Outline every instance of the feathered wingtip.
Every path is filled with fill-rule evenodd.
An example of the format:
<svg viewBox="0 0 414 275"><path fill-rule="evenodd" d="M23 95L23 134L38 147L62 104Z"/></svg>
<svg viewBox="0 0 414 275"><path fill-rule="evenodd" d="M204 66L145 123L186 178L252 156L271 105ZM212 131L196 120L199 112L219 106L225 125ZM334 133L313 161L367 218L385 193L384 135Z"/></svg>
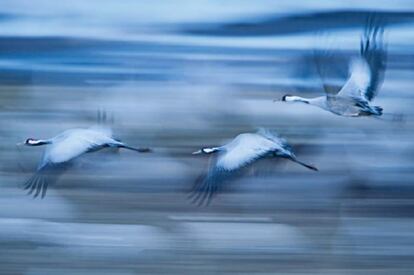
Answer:
<svg viewBox="0 0 414 275"><path fill-rule="evenodd" d="M112 136L112 130L110 126L110 125L114 124L114 117L112 113L109 119L106 111L102 109L98 109L97 112L96 119L96 123L92 126L89 128L97 131L99 131L103 133L108 136Z"/></svg>
<svg viewBox="0 0 414 275"><path fill-rule="evenodd" d="M387 57L386 43L384 41L384 26L385 28L384 18L383 18L376 14L372 14L368 16L364 33L361 39L360 50L361 57L366 61L369 66L371 73L371 78L365 94L366 98L370 101L375 97L378 91L378 87L381 85L384 78L384 73L386 69Z"/></svg>
<svg viewBox="0 0 414 275"><path fill-rule="evenodd" d="M96 118L97 124L114 124L114 116L112 112L108 118L108 116L106 110L102 109L98 109L97 112L97 116Z"/></svg>
<svg viewBox="0 0 414 275"><path fill-rule="evenodd" d="M41 197L42 199L45 197L48 186L48 183L44 175L40 173L36 173L27 181L26 182L23 187L24 190L28 190L28 195L33 195L34 198L37 198L41 193Z"/></svg>
<svg viewBox="0 0 414 275"><path fill-rule="evenodd" d="M271 135L271 133L269 129L262 127L258 127L256 133L264 136L269 135Z"/></svg>
<svg viewBox="0 0 414 275"><path fill-rule="evenodd" d="M267 128L261 127L259 127L256 133L270 139L280 139L281 137L275 132Z"/></svg>
<svg viewBox="0 0 414 275"><path fill-rule="evenodd" d="M205 175L200 175L196 180L193 187L190 191L188 195L188 199L190 200L192 204L194 204L198 206L208 206L210 203L217 190L217 186L212 183Z"/></svg>
<svg viewBox="0 0 414 275"><path fill-rule="evenodd" d="M384 59L386 55L386 49L385 51L386 46L383 37L384 36L385 24L384 19L375 14L372 14L367 17L364 33L361 39L360 50L360 54L368 59L372 57L373 54L377 54L381 53Z"/></svg>
<svg viewBox="0 0 414 275"><path fill-rule="evenodd" d="M283 138L277 133L276 132L266 128L260 127L257 131L256 133L268 139L278 143L281 143L284 147L289 149L290 150L291 150L291 146L288 144L287 140Z"/></svg>
<svg viewBox="0 0 414 275"><path fill-rule="evenodd" d="M45 197L49 184L55 183L63 172L71 166L71 163L62 163L60 164L51 164L40 166L35 174L30 177L25 183L23 187L24 190L28 190L28 195L33 195L34 198L37 198L40 194L42 199Z"/></svg>
<svg viewBox="0 0 414 275"><path fill-rule="evenodd" d="M189 193L188 198L192 201L190 202L199 206L208 206L211 202L213 198L220 190L223 183L231 177L229 173L223 170L217 169L212 170L214 171L210 171L206 174L203 174L198 177Z"/></svg>

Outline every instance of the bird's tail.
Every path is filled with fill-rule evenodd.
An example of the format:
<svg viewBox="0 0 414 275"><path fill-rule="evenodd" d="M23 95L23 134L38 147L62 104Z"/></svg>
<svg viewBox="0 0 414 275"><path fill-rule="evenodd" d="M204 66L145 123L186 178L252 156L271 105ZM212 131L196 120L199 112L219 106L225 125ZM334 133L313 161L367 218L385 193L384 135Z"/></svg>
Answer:
<svg viewBox="0 0 414 275"><path fill-rule="evenodd" d="M383 108L379 106L369 106L368 104L364 103L363 102L360 106L362 109L359 115L364 116L373 116L378 117L382 115L383 113Z"/></svg>
<svg viewBox="0 0 414 275"><path fill-rule="evenodd" d="M133 147L123 144L118 147L123 148L130 150L137 151L135 152L144 153L151 152L153 151L149 148L137 148Z"/></svg>
<svg viewBox="0 0 414 275"><path fill-rule="evenodd" d="M373 106L372 109L374 115L381 116L383 113L383 108L379 106Z"/></svg>
<svg viewBox="0 0 414 275"><path fill-rule="evenodd" d="M290 157L290 158L292 161L297 163L305 167L314 171L319 171L318 168L315 167L315 166L308 164L305 163L299 160L295 157Z"/></svg>

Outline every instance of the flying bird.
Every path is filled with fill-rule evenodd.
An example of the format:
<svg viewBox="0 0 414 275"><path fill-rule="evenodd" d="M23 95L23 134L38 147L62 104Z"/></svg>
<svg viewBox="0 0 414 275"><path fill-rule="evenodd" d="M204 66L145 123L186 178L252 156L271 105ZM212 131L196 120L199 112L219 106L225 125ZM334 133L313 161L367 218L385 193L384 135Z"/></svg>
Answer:
<svg viewBox="0 0 414 275"><path fill-rule="evenodd" d="M300 102L318 107L340 116L350 117L371 116L381 116L383 109L379 106L374 106L370 104L378 92L379 87L382 82L385 69L386 57L386 53L383 41L383 34L384 30L382 25L377 24L371 19L368 23L360 44L360 53L358 57L352 59L349 65L349 75L347 80L340 90L336 93L328 89L324 85L326 95L314 98L306 98L290 95L284 95L281 101L288 102Z"/></svg>
<svg viewBox="0 0 414 275"><path fill-rule="evenodd" d="M42 159L38 166L36 173L25 183L24 188L25 190L29 190L28 194L34 194L34 197L38 197L41 192L42 199L46 194L49 182L46 178L48 176L59 168L63 167L71 161L85 153L94 152L106 147L119 148L123 148L140 152L148 152L151 150L147 148L135 148L113 138L111 129L106 127L95 126L88 128L79 128L67 130L52 138L48 139L39 139L29 138L22 144L29 146L38 146L45 145L47 146Z"/></svg>
<svg viewBox="0 0 414 275"><path fill-rule="evenodd" d="M240 134L227 144L218 147L204 148L193 153L194 154L217 154L217 158L213 165L209 168L207 174L200 177L196 180L189 198L200 205L204 203L208 204L213 196L218 190L226 179L240 169L247 166L257 160L265 157L276 158L285 158L297 163L311 170L318 171L316 167L305 163L297 159L290 146L284 139L266 129L261 129L255 133L244 133Z"/></svg>

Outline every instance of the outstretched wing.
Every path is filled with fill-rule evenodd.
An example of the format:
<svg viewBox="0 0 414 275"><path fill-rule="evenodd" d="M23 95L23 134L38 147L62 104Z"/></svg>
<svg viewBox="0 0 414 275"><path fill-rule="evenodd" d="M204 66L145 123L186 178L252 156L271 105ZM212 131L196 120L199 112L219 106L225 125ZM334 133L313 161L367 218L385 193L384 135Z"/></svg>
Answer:
<svg viewBox="0 0 414 275"><path fill-rule="evenodd" d="M97 126L86 129L74 129L68 130L55 137L52 144L47 147L37 170L36 174L31 177L25 184L24 189L29 189L29 194L33 193L35 198L42 192L42 198L45 196L48 184L55 181L63 171L69 166L69 162L74 159L87 152L95 151L112 144L118 144L120 143L111 137L111 129L104 127Z"/></svg>
<svg viewBox="0 0 414 275"><path fill-rule="evenodd" d="M361 48L360 46L361 55L367 63L371 71L371 76L370 81L365 92L365 97L370 101L377 95L378 89L382 82L384 77L384 73L386 68L386 63L387 57L386 46L383 39L384 30L384 26L378 22L373 21L376 19L372 17L366 29L364 37L361 41Z"/></svg>
<svg viewBox="0 0 414 275"><path fill-rule="evenodd" d="M313 50L313 62L317 73L321 82L323 88L325 92L328 97L335 95L340 91L341 87L336 84L332 83L331 79L336 78L334 77L342 76L346 77L346 71L345 73L341 70L343 61L340 55L334 55L334 51L322 50Z"/></svg>
<svg viewBox="0 0 414 275"><path fill-rule="evenodd" d="M33 175L24 185L24 190L28 190L28 195L32 195L32 192L35 199L42 191L41 199L42 197L43 199L46 194L48 183L45 178L45 177L41 171L39 171Z"/></svg>
<svg viewBox="0 0 414 275"><path fill-rule="evenodd" d="M286 139L283 138L278 134L277 133L266 128L259 128L257 132L257 134L258 134L274 142L273 148L278 147L275 145L279 145L282 148L291 151L292 148L291 147L288 143Z"/></svg>
<svg viewBox="0 0 414 275"><path fill-rule="evenodd" d="M227 171L233 171L241 168L249 164L275 150L280 149L280 145L276 143L272 140L265 137L259 134L252 134L248 133L246 134L242 134L238 136L231 142L225 146L225 151L219 155L216 165L218 168Z"/></svg>
<svg viewBox="0 0 414 275"><path fill-rule="evenodd" d="M351 97L367 101L371 101L377 94L379 86L382 82L386 65L386 53L383 41L383 34L384 30L383 26L374 21L374 18L370 18L363 37L361 40L360 57L351 61L349 68L350 77L338 94L338 96Z"/></svg>
<svg viewBox="0 0 414 275"><path fill-rule="evenodd" d="M38 166L36 173L27 180L24 185L24 190L28 190L28 195L33 195L36 199L41 193L41 198L45 197L48 186L56 181L69 164L67 163L74 158L82 154L89 147L88 142L73 142L72 137L72 133L77 131L76 129L64 132L55 138L57 142L54 143L46 148L41 161Z"/></svg>
<svg viewBox="0 0 414 275"><path fill-rule="evenodd" d="M368 65L365 60L361 58L357 58L352 60L350 64L350 75L347 81L340 91L339 90L338 96L345 97L350 97L361 100L361 99L365 101L368 100L365 96L365 92L369 85L371 77L371 71Z"/></svg>
<svg viewBox="0 0 414 275"><path fill-rule="evenodd" d="M207 173L199 176L196 180L194 184L190 193L189 198L192 202L199 205L208 205L211 201L211 200L217 192L219 192L225 181L229 180L233 175L233 173L223 170L219 168L214 164L209 168Z"/></svg>
<svg viewBox="0 0 414 275"><path fill-rule="evenodd" d="M46 149L43 161L42 163L63 163L71 160L87 152L91 151L95 151L100 149L113 143L118 143L109 136L107 130L104 128L100 129L96 128L91 128L89 129L74 129L67 131L56 137L54 142Z"/></svg>
<svg viewBox="0 0 414 275"><path fill-rule="evenodd" d="M232 141L224 146L223 145L224 150L218 154L217 159L209 169L206 175L200 176L196 181L191 196L194 202L199 203L197 204L209 203L214 194L218 191L225 181L235 175L236 171L244 167L258 159L276 150L280 149L280 145L274 142L274 141L259 134L241 134Z"/></svg>
<svg viewBox="0 0 414 275"><path fill-rule="evenodd" d="M24 190L28 190L28 195L33 195L36 199L41 193L41 198L45 197L47 189L49 185L55 183L62 173L70 166L66 163L58 164L54 164L48 163L38 168L37 172L27 180L23 186Z"/></svg>

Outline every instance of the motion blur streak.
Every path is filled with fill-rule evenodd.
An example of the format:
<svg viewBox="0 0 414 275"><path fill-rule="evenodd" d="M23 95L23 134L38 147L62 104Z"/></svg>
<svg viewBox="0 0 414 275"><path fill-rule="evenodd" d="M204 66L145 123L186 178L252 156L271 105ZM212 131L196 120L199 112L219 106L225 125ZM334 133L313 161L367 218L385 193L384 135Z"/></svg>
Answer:
<svg viewBox="0 0 414 275"><path fill-rule="evenodd" d="M414 268L414 127L413 123L414 107L414 8L411 1L250 1L246 0L214 1L46 1L5 0L0 5L0 274L410 274ZM283 104L272 101L287 94L309 97L323 95L323 88L314 63L314 55L327 49L329 58L324 61L332 70L331 84L342 85L346 79L348 59L357 55L367 16L374 13L385 23L384 37L388 53L384 83L373 103L384 108L384 119L339 117L306 105ZM286 138L302 161L316 165L320 171L314 174L286 160L262 160L229 183L208 207L195 207L187 198L191 186L208 164L208 159L190 154L202 147L223 144L239 133L255 131L259 126L273 129ZM128 144L152 148L152 154L106 149L80 157L51 187L43 200L27 196L21 187L35 170L44 148L14 146L27 138L50 138L67 129L94 125L98 110L104 110L117 138Z"/></svg>

